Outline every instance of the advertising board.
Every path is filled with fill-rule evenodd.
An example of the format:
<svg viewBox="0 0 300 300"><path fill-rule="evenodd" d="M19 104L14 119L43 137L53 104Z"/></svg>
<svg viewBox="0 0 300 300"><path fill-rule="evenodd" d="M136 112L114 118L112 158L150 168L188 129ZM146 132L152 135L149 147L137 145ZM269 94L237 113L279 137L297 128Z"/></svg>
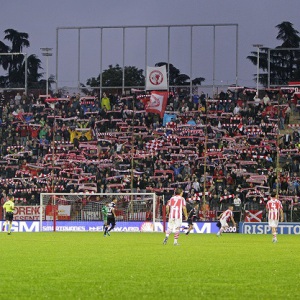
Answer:
<svg viewBox="0 0 300 300"><path fill-rule="evenodd" d="M271 229L268 224L267 222L259 222L255 223L249 222L250 223L245 222L244 223L240 223L239 230L240 233L249 234L271 234ZM278 234L300 234L300 223L279 223L277 230Z"/></svg>
<svg viewBox="0 0 300 300"><path fill-rule="evenodd" d="M103 221L84 221L80 222L66 221L56 221L56 231L94 231L99 232L103 231ZM114 229L114 232L153 232L154 226L156 232L163 232L163 222L155 222L155 225L151 222L119 222ZM41 231L40 228L40 221L16 221L16 220L12 222L12 232L37 232L39 231L50 232L54 231L53 222L43 221ZM216 222L194 222L194 228L190 233L198 233L202 234L211 233L218 233L218 227L216 226ZM188 225L185 221L180 231L184 232ZM0 226L2 226L3 222L4 221L0 222ZM228 232L233 232L232 230L228 230Z"/></svg>

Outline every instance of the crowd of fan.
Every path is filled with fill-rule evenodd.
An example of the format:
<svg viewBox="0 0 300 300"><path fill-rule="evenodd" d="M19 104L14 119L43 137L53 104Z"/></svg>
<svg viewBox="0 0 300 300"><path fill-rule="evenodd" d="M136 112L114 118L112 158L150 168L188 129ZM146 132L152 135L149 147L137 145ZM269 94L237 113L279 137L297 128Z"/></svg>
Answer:
<svg viewBox="0 0 300 300"><path fill-rule="evenodd" d="M147 112L140 95L125 97L103 93L102 97L77 95L51 98L6 94L0 95L0 158L2 202L8 192L14 194L17 203L27 205L39 205L39 193L44 192L144 192L154 192L166 199L173 194L174 189L179 186L185 190L185 198L189 201L200 200L205 208L207 214L217 210L221 210L233 202L237 210L254 210L262 208L271 191L278 189L280 198L288 211L291 203L297 204L300 193L300 180L299 153L300 143L298 126L291 128L290 121L291 114L298 114L297 105L291 95L269 90L261 100L250 89L242 94L228 89L227 93L222 91L211 99L203 93L189 97L182 97L177 94L170 94L164 119L157 114ZM279 130L284 133L278 138ZM279 163L280 171L276 168Z"/></svg>

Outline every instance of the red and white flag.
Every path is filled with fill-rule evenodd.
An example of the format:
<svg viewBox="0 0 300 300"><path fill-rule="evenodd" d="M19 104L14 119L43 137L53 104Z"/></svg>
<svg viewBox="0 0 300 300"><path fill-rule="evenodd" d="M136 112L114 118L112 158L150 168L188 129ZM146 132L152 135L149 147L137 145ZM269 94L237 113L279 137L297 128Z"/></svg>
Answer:
<svg viewBox="0 0 300 300"><path fill-rule="evenodd" d="M145 146L147 149L147 150L151 151L155 150L155 151L159 149L164 145L164 141L162 140L157 139L153 139L153 140L147 142Z"/></svg>
<svg viewBox="0 0 300 300"><path fill-rule="evenodd" d="M261 222L263 211L259 210L261 211L255 210L246 210L245 213L245 222Z"/></svg>
<svg viewBox="0 0 300 300"><path fill-rule="evenodd" d="M164 64L164 66L158 67L148 67L147 65L146 86L146 90L168 90L168 84L166 67Z"/></svg>
<svg viewBox="0 0 300 300"><path fill-rule="evenodd" d="M163 118L167 103L168 97L168 93L167 91L161 92L163 91L152 91L150 97L146 97L142 99L143 103L145 104L145 108L146 112L150 112L159 114L161 118Z"/></svg>
<svg viewBox="0 0 300 300"><path fill-rule="evenodd" d="M242 132L244 128L242 123L239 123L241 124L237 124L239 125L237 126L240 132L241 131Z"/></svg>

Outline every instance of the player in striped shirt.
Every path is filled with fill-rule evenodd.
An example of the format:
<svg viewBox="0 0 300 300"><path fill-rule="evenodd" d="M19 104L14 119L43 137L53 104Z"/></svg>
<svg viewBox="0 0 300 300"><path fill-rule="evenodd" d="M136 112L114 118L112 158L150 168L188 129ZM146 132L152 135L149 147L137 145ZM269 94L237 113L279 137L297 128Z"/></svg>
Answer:
<svg viewBox="0 0 300 300"><path fill-rule="evenodd" d="M231 220L235 227L236 225L236 223L233 217L233 205L230 205L227 210L222 213L218 216L218 218L221 224L221 226L217 234L218 237L220 237L220 236L224 230L226 230L229 225L227 224L228 220Z"/></svg>
<svg viewBox="0 0 300 300"><path fill-rule="evenodd" d="M277 241L277 229L280 217L282 223L284 217L282 204L276 197L276 193L272 193L271 195L271 199L267 202L266 207L266 208L268 215L268 223L271 228L273 237L271 242L276 243Z"/></svg>
<svg viewBox="0 0 300 300"><path fill-rule="evenodd" d="M167 244L168 239L170 234L174 231L174 245L178 246L178 241L180 230L182 223L182 211L186 220L188 216L187 215L186 202L184 198L182 196L184 191L180 188L176 188L175 195L171 197L167 204L166 209L166 217L169 217L168 226L166 233L166 235L163 242L164 245Z"/></svg>

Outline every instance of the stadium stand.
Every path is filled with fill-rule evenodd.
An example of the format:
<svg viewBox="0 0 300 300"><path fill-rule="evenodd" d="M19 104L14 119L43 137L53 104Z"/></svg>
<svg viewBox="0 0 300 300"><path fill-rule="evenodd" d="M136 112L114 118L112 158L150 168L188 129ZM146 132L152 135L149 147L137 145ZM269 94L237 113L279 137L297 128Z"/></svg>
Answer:
<svg viewBox="0 0 300 300"><path fill-rule="evenodd" d="M103 105L103 100L95 95L47 98L22 95L21 100L10 94L0 94L0 158L2 203L9 192L15 195L17 205L37 205L40 192L105 192L148 191L169 197L178 186L183 187L188 203L198 199L202 203L201 219L214 220L217 212L233 202L236 195L240 198L242 203L238 207L244 217L253 218L253 211L262 211L271 191L278 188L280 198L286 205L286 220L290 220L289 215L291 209L295 211L294 216L299 216L297 209L298 205L300 172L299 162L300 136L300 126L297 122L299 104L294 92L266 89L264 97L260 100L254 99L254 91L246 88L241 89L229 88L226 92L222 91L211 99L207 96L180 97L176 94L170 94L164 118L162 119L156 114L146 112L143 103L132 97L121 97L117 95L107 95L105 101L110 105Z"/></svg>

